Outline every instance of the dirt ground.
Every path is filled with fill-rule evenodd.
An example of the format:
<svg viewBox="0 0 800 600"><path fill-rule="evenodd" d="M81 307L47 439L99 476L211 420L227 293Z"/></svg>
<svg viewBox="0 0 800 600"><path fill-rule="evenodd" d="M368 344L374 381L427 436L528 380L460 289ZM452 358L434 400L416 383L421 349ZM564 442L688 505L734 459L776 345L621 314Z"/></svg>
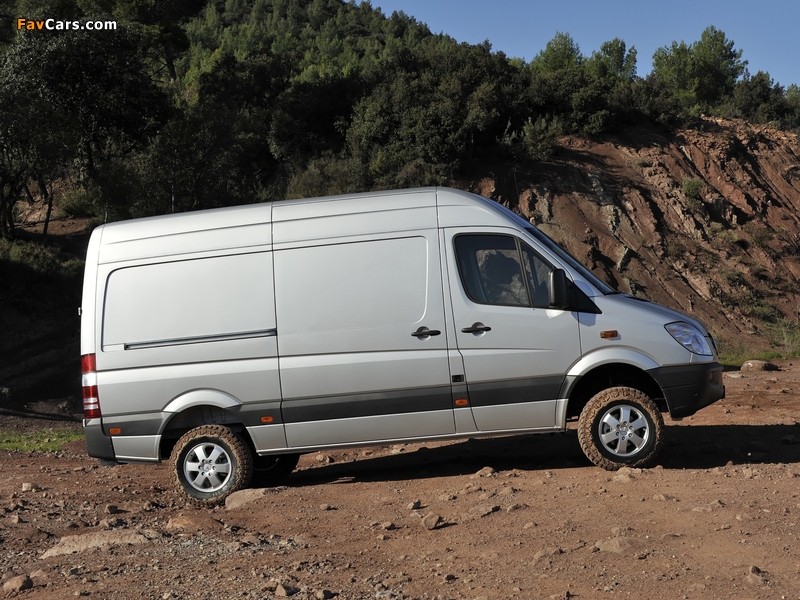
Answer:
<svg viewBox="0 0 800 600"><path fill-rule="evenodd" d="M667 420L667 442L656 468L610 473L590 465L580 451L574 429L563 434L467 440L447 443L368 448L307 455L284 487L238 492L225 506L206 511L190 507L173 489L169 464L104 467L85 455L81 442L60 453L4 453L0 490L0 567L4 595L34 599L74 597L184 599L270 598L411 599L653 598L800 599L800 361L778 361L779 371L725 374L727 398L679 423ZM73 427L64 403L49 412L34 405L25 417L1 416L3 430Z"/></svg>

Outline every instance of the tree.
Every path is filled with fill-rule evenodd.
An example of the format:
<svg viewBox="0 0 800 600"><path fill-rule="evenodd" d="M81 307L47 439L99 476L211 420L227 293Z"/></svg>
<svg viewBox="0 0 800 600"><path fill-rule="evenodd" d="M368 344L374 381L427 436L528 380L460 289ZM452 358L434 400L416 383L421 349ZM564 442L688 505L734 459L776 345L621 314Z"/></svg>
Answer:
<svg viewBox="0 0 800 600"><path fill-rule="evenodd" d="M692 45L692 72L695 79L695 93L698 101L706 106L712 106L718 102L725 96L732 93L736 82L744 72L748 61L741 60L743 50L734 50L734 42L726 38L725 33L710 25L701 35L701 39Z"/></svg>
<svg viewBox="0 0 800 600"><path fill-rule="evenodd" d="M696 91L697 84L693 64L693 55L692 50L684 41L678 42L673 41L670 47L662 47L656 50L652 58L653 68L651 76L656 86L667 90L677 99L679 103L687 109L695 105L697 100Z"/></svg>
<svg viewBox="0 0 800 600"><path fill-rule="evenodd" d="M204 7L206 3L196 0L76 0L79 7L88 15L111 15L127 26L134 24L139 27L144 45L151 57L163 65L166 69L170 80L175 81L177 77L175 63L176 55L188 49L189 45L185 30L185 24Z"/></svg>
<svg viewBox="0 0 800 600"><path fill-rule="evenodd" d="M557 32L553 39L548 42L545 48L537 54L532 61L531 66L535 71L552 72L556 72L560 70L578 67L582 65L585 59L581 53L578 45L568 33Z"/></svg>
<svg viewBox="0 0 800 600"><path fill-rule="evenodd" d="M742 50L734 50L734 42L728 39L722 31L710 26L703 31L700 40L688 47L684 41L678 43L673 41L671 47L664 47L657 49L653 56L653 78L670 90L684 110L688 112L699 109L707 110L717 104L726 96L732 93L737 80L744 72L747 62L741 60Z"/></svg>
<svg viewBox="0 0 800 600"><path fill-rule="evenodd" d="M736 85L733 92L733 104L737 112L737 116L745 118L751 121L762 123L779 120L788 110L788 106L783 88L772 80L769 73L760 71L753 76L746 72L744 76Z"/></svg>
<svg viewBox="0 0 800 600"><path fill-rule="evenodd" d="M637 52L634 46L627 50L625 42L618 38L602 43L600 50L592 53L586 64L587 68L598 77L616 82L621 81L632 81L636 76L636 62Z"/></svg>

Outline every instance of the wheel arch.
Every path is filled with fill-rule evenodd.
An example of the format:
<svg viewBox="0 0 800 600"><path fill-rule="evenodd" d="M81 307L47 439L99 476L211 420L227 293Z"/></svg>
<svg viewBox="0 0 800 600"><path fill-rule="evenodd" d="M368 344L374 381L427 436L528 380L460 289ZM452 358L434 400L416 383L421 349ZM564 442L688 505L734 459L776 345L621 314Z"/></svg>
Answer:
<svg viewBox="0 0 800 600"><path fill-rule="evenodd" d="M658 365L649 358L645 361L620 360L618 357L616 360L600 361L579 374L570 373L565 384L566 389L562 397L567 398L566 420L578 417L583 409L592 397L601 391L613 387L622 386L636 389L644 393L654 401L661 412L665 412L667 407L663 391L659 385L646 369L653 368Z"/></svg>
<svg viewBox="0 0 800 600"><path fill-rule="evenodd" d="M175 398L165 408L163 412L169 416L165 418L162 426L159 453L160 458L169 457L175 444L185 433L194 428L206 425L223 425L239 433L252 446L252 442L238 413L242 403L233 396L222 391L210 389L203 389L190 391Z"/></svg>

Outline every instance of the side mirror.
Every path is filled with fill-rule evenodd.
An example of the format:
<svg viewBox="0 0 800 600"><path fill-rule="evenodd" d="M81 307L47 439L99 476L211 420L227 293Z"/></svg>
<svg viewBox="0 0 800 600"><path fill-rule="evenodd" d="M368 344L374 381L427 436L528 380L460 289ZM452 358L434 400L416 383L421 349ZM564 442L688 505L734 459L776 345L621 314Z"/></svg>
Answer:
<svg viewBox="0 0 800 600"><path fill-rule="evenodd" d="M549 283L549 307L564 310L569 307L568 281L564 270L560 269L555 269L550 272Z"/></svg>

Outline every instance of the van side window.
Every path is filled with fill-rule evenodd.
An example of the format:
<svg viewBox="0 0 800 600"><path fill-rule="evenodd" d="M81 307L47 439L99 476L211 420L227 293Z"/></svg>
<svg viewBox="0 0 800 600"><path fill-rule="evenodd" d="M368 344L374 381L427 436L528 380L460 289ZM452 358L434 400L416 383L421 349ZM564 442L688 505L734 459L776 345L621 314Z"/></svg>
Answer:
<svg viewBox="0 0 800 600"><path fill-rule="evenodd" d="M518 246L515 238L502 235L474 235L466 234L457 236L454 241L459 270L465 290L470 299L476 303L515 306L531 306L520 261Z"/></svg>
<svg viewBox="0 0 800 600"><path fill-rule="evenodd" d="M533 300L532 305L536 308L549 308L549 291L550 273L553 268L528 246L525 243L521 244L523 257L523 261L530 291L531 296Z"/></svg>

